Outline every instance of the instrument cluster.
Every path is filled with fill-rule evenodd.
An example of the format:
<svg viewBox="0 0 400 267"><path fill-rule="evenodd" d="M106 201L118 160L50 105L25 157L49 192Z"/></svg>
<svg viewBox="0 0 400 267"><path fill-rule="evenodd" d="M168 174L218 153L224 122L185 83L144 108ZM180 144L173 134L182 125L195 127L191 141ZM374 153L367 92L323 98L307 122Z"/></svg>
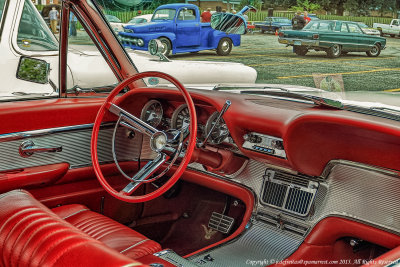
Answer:
<svg viewBox="0 0 400 267"><path fill-rule="evenodd" d="M169 102L152 99L145 104L141 112L140 119L154 127L160 130L178 129L179 130L183 127L187 126L190 122L190 117L187 105L181 103L169 101ZM211 144L220 144L224 142L228 142L229 134L228 128L223 118L220 119L217 125L215 125L219 114L219 112L209 106L196 105L196 112L198 120L198 130L197 137L199 141L204 140L208 134L209 135L208 142Z"/></svg>

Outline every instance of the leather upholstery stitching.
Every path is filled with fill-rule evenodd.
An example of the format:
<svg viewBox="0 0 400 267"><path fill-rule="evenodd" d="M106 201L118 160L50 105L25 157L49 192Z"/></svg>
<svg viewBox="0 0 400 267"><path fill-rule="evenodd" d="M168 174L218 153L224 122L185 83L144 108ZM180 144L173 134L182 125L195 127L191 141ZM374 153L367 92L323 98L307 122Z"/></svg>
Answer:
<svg viewBox="0 0 400 267"><path fill-rule="evenodd" d="M121 253L125 252L129 250L134 247L136 247L136 246L141 244L147 241L150 241L150 239L145 239L141 241L140 241L133 245L132 245L129 247L119 252Z"/></svg>
<svg viewBox="0 0 400 267"><path fill-rule="evenodd" d="M80 210L69 215L65 217L63 217L64 220L68 218L78 214L84 211L89 211L89 209L83 209L81 210Z"/></svg>

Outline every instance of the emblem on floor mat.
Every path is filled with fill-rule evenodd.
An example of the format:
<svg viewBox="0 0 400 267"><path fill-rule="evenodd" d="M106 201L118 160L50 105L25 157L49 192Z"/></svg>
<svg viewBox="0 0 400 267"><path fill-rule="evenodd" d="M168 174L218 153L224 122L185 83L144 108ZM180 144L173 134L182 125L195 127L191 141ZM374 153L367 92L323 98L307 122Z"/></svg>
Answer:
<svg viewBox="0 0 400 267"><path fill-rule="evenodd" d="M202 226L204 229L205 230L205 234L204 238L208 240L211 239L214 234L218 232L212 229L208 229L203 223Z"/></svg>

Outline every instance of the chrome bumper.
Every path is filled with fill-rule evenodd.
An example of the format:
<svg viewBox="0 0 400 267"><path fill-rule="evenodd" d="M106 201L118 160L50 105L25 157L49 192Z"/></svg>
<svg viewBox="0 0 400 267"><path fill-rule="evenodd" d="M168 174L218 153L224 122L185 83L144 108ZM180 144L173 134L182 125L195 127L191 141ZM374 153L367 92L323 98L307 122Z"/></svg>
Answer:
<svg viewBox="0 0 400 267"><path fill-rule="evenodd" d="M319 41L317 40L307 40L301 39L283 38L278 38L279 43L288 45L305 46L311 47L315 46L319 46Z"/></svg>

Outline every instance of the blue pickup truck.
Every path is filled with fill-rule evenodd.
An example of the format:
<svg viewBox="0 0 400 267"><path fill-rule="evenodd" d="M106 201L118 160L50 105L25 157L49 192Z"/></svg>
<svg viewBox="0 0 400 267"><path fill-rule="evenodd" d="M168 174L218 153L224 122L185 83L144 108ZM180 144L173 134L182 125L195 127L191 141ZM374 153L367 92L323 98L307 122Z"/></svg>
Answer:
<svg viewBox="0 0 400 267"><path fill-rule="evenodd" d="M200 23L200 11L196 5L188 4L167 4L157 8L154 12L151 22L141 25L128 25L124 27L124 31L119 33L119 37L124 45L136 50L147 50L149 41L153 39L159 39L164 45L163 54L165 55L188 52L197 52L203 50L216 49L217 54L225 56L230 54L233 46L239 46L241 41L239 34L227 34L223 32L212 29L209 23Z"/></svg>

